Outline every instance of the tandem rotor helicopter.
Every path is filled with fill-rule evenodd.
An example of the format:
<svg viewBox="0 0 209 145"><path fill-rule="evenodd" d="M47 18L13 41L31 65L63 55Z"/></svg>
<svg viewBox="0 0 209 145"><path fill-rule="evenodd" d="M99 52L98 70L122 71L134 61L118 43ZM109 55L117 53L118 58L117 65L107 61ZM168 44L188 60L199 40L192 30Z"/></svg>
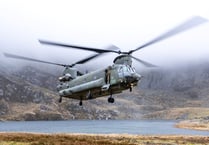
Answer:
<svg viewBox="0 0 209 145"><path fill-rule="evenodd" d="M80 100L79 106L82 106L82 100L88 100L109 95L108 102L113 104L114 102L113 94L122 93L122 91L129 89L131 93L133 87L138 85L136 84L141 80L141 75L137 73L132 65L132 59L133 59L147 67L157 67L152 64L135 57L131 54L148 46L170 37L199 25L207 21L207 20L199 16L195 16L190 19L157 37L135 49L125 52L118 50L118 47L112 46L107 49L100 49L66 44L48 41L42 40L38 40L42 44L70 48L78 49L88 51L92 51L96 53L95 54L76 62L72 64L62 64L45 61L31 58L12 54L4 53L5 56L11 58L20 59L42 63L56 65L66 67L61 77L59 77L59 85L56 87L60 97L59 102L61 102L63 97L75 99ZM114 60L112 65L106 68L98 70L85 74L80 73L77 69L73 68L76 65L85 63L105 53L113 53L120 54Z"/></svg>

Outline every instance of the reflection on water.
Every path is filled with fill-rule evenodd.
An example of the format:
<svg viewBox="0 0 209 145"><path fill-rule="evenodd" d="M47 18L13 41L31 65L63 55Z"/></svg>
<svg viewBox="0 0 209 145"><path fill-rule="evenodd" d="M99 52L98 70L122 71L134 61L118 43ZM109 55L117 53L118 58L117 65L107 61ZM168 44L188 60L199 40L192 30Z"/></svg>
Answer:
<svg viewBox="0 0 209 145"><path fill-rule="evenodd" d="M161 135L165 134L169 135L173 134L180 135L204 135L209 136L209 132L207 131L198 131L183 129L174 128L175 122L171 121L148 121L126 120L106 120L108 121L102 120L79 120L77 121L18 121L0 122L0 132L27 132L50 133L73 133L106 134L129 134L152 135Z"/></svg>

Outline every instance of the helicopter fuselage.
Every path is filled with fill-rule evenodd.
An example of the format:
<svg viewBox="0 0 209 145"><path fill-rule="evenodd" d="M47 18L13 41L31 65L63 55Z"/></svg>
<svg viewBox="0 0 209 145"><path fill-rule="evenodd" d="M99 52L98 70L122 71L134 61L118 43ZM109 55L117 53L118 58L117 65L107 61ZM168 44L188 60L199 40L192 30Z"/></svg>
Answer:
<svg viewBox="0 0 209 145"><path fill-rule="evenodd" d="M86 100L93 99L104 96L120 93L124 90L130 89L131 92L132 88L132 87L137 86L138 81L141 79L141 76L135 72L134 68L128 65L120 64L114 64L114 65L107 67L107 68L95 71L79 76L74 79L65 82L61 82L57 87L60 96L75 99L82 100Z"/></svg>

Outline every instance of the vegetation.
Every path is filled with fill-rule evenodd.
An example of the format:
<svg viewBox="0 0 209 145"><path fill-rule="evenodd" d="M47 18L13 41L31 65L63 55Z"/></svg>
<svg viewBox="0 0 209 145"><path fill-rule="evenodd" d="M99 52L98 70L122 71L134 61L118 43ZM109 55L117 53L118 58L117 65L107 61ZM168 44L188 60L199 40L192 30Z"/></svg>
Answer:
<svg viewBox="0 0 209 145"><path fill-rule="evenodd" d="M176 127L181 128L189 129L202 130L209 131L209 120L193 119L195 120L188 120L182 121L177 124L176 123Z"/></svg>
<svg viewBox="0 0 209 145"><path fill-rule="evenodd" d="M127 135L99 135L69 134L42 134L20 133L0 133L0 145L90 145L88 144L95 145L162 145L160 144L172 145L179 144L177 145L186 144L190 145L207 144L209 141L209 137L191 136L149 136Z"/></svg>

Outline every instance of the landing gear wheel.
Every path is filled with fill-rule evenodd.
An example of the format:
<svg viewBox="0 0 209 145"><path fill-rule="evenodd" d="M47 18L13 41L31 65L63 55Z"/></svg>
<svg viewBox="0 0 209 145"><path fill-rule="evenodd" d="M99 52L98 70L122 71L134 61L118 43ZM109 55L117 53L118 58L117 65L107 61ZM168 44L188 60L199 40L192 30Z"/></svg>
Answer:
<svg viewBox="0 0 209 145"><path fill-rule="evenodd" d="M82 100L80 100L79 105L80 106L82 106L83 102L82 104Z"/></svg>
<svg viewBox="0 0 209 145"><path fill-rule="evenodd" d="M129 90L131 93L132 91L132 85Z"/></svg>
<svg viewBox="0 0 209 145"><path fill-rule="evenodd" d="M129 90L131 93L133 89L133 84L131 84Z"/></svg>
<svg viewBox="0 0 209 145"><path fill-rule="evenodd" d="M114 103L114 98L110 97L108 99L108 103Z"/></svg>
<svg viewBox="0 0 209 145"><path fill-rule="evenodd" d="M63 102L62 101L62 97L59 98L59 103Z"/></svg>

